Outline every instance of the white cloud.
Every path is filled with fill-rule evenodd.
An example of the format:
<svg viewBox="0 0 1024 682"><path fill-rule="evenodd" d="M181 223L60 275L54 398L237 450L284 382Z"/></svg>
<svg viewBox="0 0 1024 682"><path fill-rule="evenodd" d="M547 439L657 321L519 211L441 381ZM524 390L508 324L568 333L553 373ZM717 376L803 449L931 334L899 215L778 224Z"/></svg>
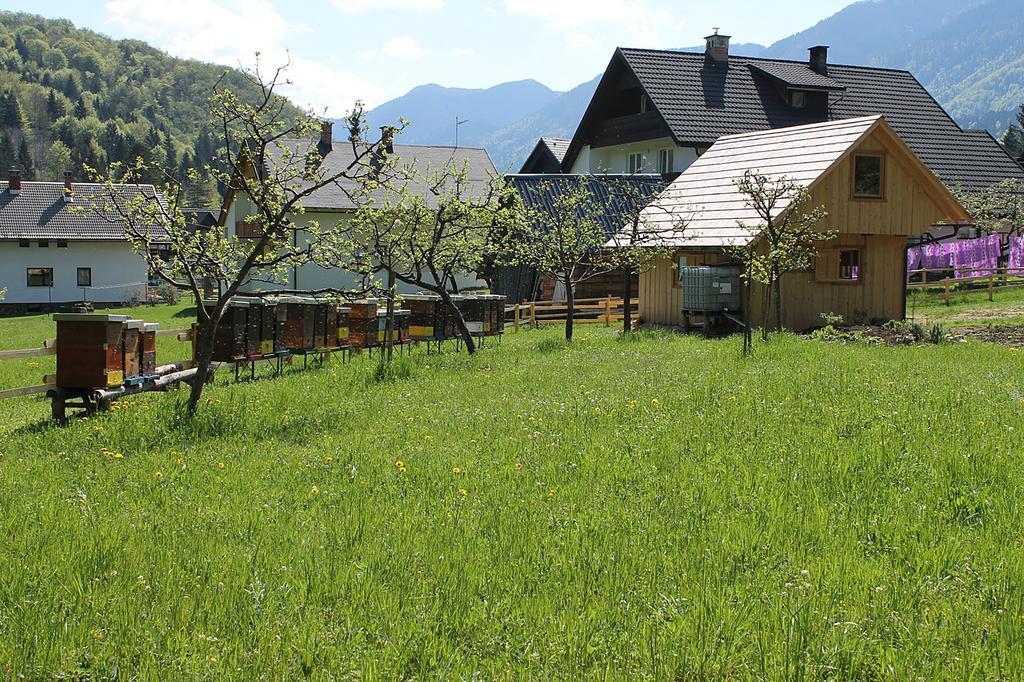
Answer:
<svg viewBox="0 0 1024 682"><path fill-rule="evenodd" d="M475 54L475 50L471 48L463 47L454 47L449 50L449 53L453 56L459 57L468 56Z"/></svg>
<svg viewBox="0 0 1024 682"><path fill-rule="evenodd" d="M588 33L579 31L569 31L565 37L566 45L570 48L584 48L595 47L600 44L593 36Z"/></svg>
<svg viewBox="0 0 1024 682"><path fill-rule="evenodd" d="M443 8L446 0L332 0L332 4L342 11L348 14L360 13L373 10L395 9L431 10Z"/></svg>
<svg viewBox="0 0 1024 682"><path fill-rule="evenodd" d="M383 44L379 50L371 50L364 53L367 56L376 56L376 54L393 59L415 59L424 57L430 54L430 50L425 47L417 40L411 36L405 35L392 38Z"/></svg>
<svg viewBox="0 0 1024 682"><path fill-rule="evenodd" d="M302 24L286 21L268 0L176 0L172 11L165 5L147 0L110 0L105 6L109 23L127 34L148 42L176 56L232 66L253 67L259 50L261 64L266 68L275 68L290 60L291 65L284 74L291 83L280 90L297 104L338 117L350 108L357 98L372 104L379 103L385 95L377 85L359 75L323 62L302 58L288 51L289 42L298 42L310 29Z"/></svg>

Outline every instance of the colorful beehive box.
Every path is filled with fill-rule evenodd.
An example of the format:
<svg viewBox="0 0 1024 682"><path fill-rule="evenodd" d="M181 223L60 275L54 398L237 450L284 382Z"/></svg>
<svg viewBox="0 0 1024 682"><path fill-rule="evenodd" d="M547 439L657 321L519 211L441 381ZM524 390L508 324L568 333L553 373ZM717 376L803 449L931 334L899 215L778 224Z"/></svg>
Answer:
<svg viewBox="0 0 1024 682"><path fill-rule="evenodd" d="M273 299L263 299L258 307L259 313L259 354L268 355L275 352L275 341L277 337L276 329L277 323L277 301Z"/></svg>
<svg viewBox="0 0 1024 682"><path fill-rule="evenodd" d="M397 309L394 311L395 319L395 331L397 335L397 343L409 343L411 340L410 334L411 324L411 311L403 309Z"/></svg>
<svg viewBox="0 0 1024 682"><path fill-rule="evenodd" d="M409 336L412 340L421 341L430 341L444 338L443 304L439 295L422 293L403 296L403 306L410 311L410 321Z"/></svg>
<svg viewBox="0 0 1024 682"><path fill-rule="evenodd" d="M348 316L349 326L349 344L355 348L366 348L378 346L378 299L364 299L350 303Z"/></svg>
<svg viewBox="0 0 1024 682"><path fill-rule="evenodd" d="M409 332L411 311L397 308L393 310L394 317L392 329L391 340L392 344L407 342L409 339ZM387 312L386 308L379 308L377 320L377 340L379 344L384 344L387 339Z"/></svg>
<svg viewBox="0 0 1024 682"><path fill-rule="evenodd" d="M260 355L261 349L262 302L258 298L238 297L231 303L245 309L245 338L243 355L248 356Z"/></svg>
<svg viewBox="0 0 1024 682"><path fill-rule="evenodd" d="M325 332L323 345L327 348L334 348L338 347L338 307L332 303L324 305L326 317L325 318Z"/></svg>
<svg viewBox="0 0 1024 682"><path fill-rule="evenodd" d="M160 325L157 323L144 323L141 334L139 344L141 361L140 374L147 377L155 375L157 366L156 353L157 334Z"/></svg>
<svg viewBox="0 0 1024 682"><path fill-rule="evenodd" d="M466 295L459 306L462 312L465 323L470 333L474 335L484 335L484 323L486 318L485 309L486 304L484 299L478 295Z"/></svg>
<svg viewBox="0 0 1024 682"><path fill-rule="evenodd" d="M302 349L308 351L313 350L317 347L316 320L317 305L313 299L307 298L303 298L300 304L303 334L302 341Z"/></svg>
<svg viewBox="0 0 1024 682"><path fill-rule="evenodd" d="M304 349L304 320L302 300L296 297L282 297L279 301L278 307L283 310L284 340L284 349L291 351L298 351Z"/></svg>
<svg viewBox="0 0 1024 682"><path fill-rule="evenodd" d="M323 349L327 344L327 304L315 301L313 303L313 318L314 322L313 335L313 348L318 349Z"/></svg>
<svg viewBox="0 0 1024 682"><path fill-rule="evenodd" d="M458 317L459 312L465 315L466 296L458 294L449 295L451 302L451 306L443 308L445 334L444 339L453 339L459 336Z"/></svg>
<svg viewBox="0 0 1024 682"><path fill-rule="evenodd" d="M139 378L141 373L141 363L140 346L142 330L144 321L136 319L129 319L124 322L122 338L122 361L123 379L126 383Z"/></svg>
<svg viewBox="0 0 1024 682"><path fill-rule="evenodd" d="M57 333L56 343L57 385L62 388L89 389L120 386L123 382L122 338L124 322L129 318L124 315L79 314L55 314Z"/></svg>
<svg viewBox="0 0 1024 682"><path fill-rule="evenodd" d="M350 323L350 307L345 306L341 306L336 309L337 328L336 331L337 347L346 347L349 345Z"/></svg>
<svg viewBox="0 0 1024 682"><path fill-rule="evenodd" d="M245 301L233 299L226 306L214 336L212 360L220 362L229 362L246 354L246 335L248 320L248 305ZM214 300L206 300L203 306L211 315L216 304ZM201 342L201 337L206 333L204 326L200 321L198 342Z"/></svg>
<svg viewBox="0 0 1024 682"><path fill-rule="evenodd" d="M484 327L483 334L487 336L492 336L500 334L503 328L505 296L492 294L479 295L483 302L484 314Z"/></svg>
<svg viewBox="0 0 1024 682"><path fill-rule="evenodd" d="M507 297L503 295L498 295L496 324L496 334L500 335L503 334L505 326L506 311Z"/></svg>

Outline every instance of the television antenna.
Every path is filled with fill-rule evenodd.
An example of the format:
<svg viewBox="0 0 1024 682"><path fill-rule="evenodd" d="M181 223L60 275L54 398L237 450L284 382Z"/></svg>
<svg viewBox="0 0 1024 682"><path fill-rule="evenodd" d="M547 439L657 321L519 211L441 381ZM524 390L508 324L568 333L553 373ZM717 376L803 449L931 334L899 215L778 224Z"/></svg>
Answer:
<svg viewBox="0 0 1024 682"><path fill-rule="evenodd" d="M459 144L458 142L459 132L459 127L464 124L469 122L468 119L460 119L457 115L455 118L455 148L458 148Z"/></svg>

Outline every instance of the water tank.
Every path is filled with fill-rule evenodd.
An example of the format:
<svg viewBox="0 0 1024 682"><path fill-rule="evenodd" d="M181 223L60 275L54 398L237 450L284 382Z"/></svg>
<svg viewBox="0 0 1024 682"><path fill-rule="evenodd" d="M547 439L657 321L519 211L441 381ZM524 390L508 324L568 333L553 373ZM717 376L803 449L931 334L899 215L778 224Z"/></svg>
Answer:
<svg viewBox="0 0 1024 682"><path fill-rule="evenodd" d="M742 282L740 266L682 266L679 270L679 279L682 286L683 310L710 312L727 311L738 311L742 308L741 299Z"/></svg>

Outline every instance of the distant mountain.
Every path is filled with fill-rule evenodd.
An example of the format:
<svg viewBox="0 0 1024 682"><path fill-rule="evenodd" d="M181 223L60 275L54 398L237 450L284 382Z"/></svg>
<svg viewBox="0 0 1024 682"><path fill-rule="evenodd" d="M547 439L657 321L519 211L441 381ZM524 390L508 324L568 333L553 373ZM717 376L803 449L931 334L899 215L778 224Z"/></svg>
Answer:
<svg viewBox="0 0 1024 682"><path fill-rule="evenodd" d="M483 140L497 130L527 117L558 99L562 93L552 90L533 79L504 83L485 89L450 88L434 84L418 86L402 96L387 102L368 112L367 121L371 132L381 126L392 124L401 116L410 121L410 125L401 135L401 142L409 144L454 144L456 118L467 121L459 127L459 144L465 146L480 146Z"/></svg>
<svg viewBox="0 0 1024 682"><path fill-rule="evenodd" d="M807 47L820 44L830 45L829 62L871 65L910 70L964 128L986 128L999 138L1014 120L1019 106L1024 100L1024 0L861 0L808 28L768 46L734 42L730 47L733 54L801 60L807 59ZM432 99L419 96L419 88L370 112L372 121L382 109L393 119L398 113L415 122L402 141L452 143L454 115L484 121L484 127L504 114L508 119L487 129L464 127L459 136L467 144L484 144L498 168L517 170L541 135L571 137L597 85L598 77L562 94L548 90L532 81L498 85L487 90L469 91L431 86ZM492 111L483 93L532 82L538 98L532 102L521 97L516 103L519 116L504 104ZM480 107L477 114L466 114L469 100ZM703 51L702 45L681 50Z"/></svg>

